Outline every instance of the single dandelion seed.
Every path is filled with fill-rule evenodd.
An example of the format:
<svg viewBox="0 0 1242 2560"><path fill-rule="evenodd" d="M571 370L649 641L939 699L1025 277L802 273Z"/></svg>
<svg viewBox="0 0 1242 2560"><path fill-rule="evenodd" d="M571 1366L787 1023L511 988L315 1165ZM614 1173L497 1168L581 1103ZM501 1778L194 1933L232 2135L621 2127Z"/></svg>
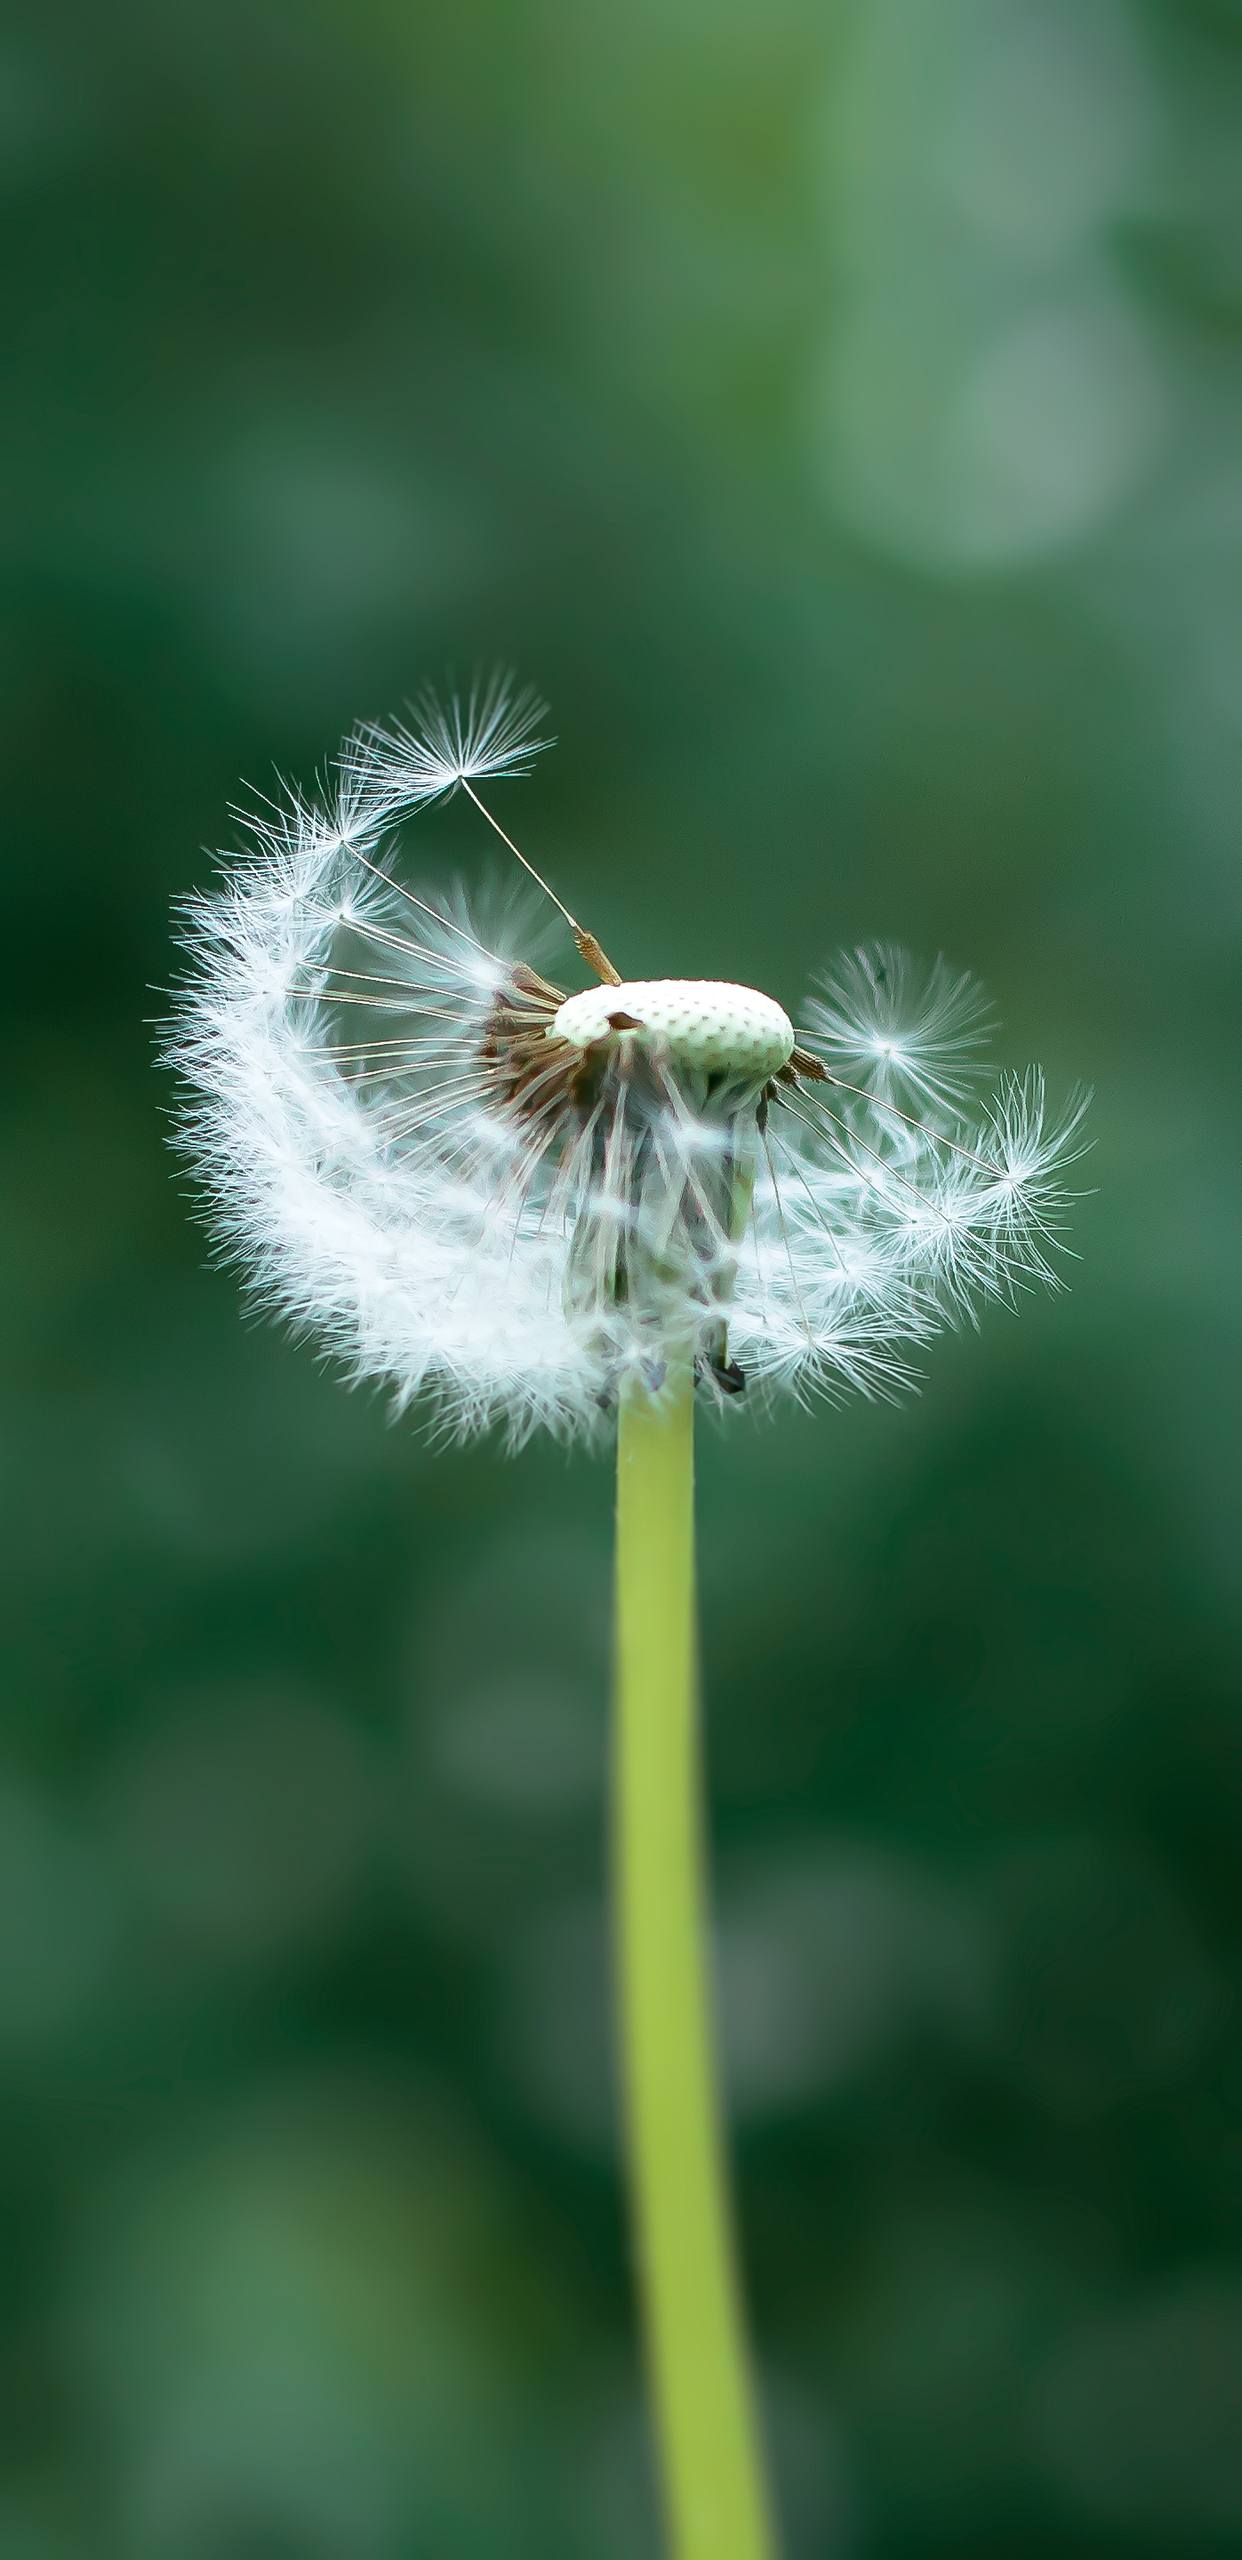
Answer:
<svg viewBox="0 0 1242 2560"><path fill-rule="evenodd" d="M212 1232L258 1296L452 1436L500 1425L515 1445L537 1430L618 1441L616 1892L631 2173L670 2529L679 2560L758 2560L774 2548L755 2435L726 2206L704 1975L694 1620L692 1444L695 1405L898 1391L929 1334L1035 1282L1055 1285L1086 1097L1052 1115L1034 1071L974 1105L991 1018L975 981L939 960L925 973L887 945L859 949L823 979L798 1030L778 1000L741 982L625 978L491 812L482 789L528 770L549 742L539 698L494 676L463 700L423 694L407 722L355 731L318 799L291 791L246 820L251 845L184 917L191 964L166 1049L184 1084L179 1140L203 1185ZM403 821L460 789L526 875L521 895L482 903L413 887L394 867ZM546 922L559 920L592 982L572 987L549 974Z"/></svg>

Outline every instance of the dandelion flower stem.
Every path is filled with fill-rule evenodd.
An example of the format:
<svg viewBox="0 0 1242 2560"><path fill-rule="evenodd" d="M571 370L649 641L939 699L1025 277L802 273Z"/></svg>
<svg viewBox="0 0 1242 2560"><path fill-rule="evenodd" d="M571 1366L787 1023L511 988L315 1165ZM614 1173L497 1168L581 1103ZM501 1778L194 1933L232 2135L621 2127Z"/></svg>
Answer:
<svg viewBox="0 0 1242 2560"><path fill-rule="evenodd" d="M693 1489L693 1377L687 1373L654 1397L632 1384L622 1399L618 1440L615 1824L614 1875L630 2175L647 2343L671 2544L676 2560L770 2560L774 2548L764 2492L734 2259L713 2054L706 1940L695 1604Z"/></svg>

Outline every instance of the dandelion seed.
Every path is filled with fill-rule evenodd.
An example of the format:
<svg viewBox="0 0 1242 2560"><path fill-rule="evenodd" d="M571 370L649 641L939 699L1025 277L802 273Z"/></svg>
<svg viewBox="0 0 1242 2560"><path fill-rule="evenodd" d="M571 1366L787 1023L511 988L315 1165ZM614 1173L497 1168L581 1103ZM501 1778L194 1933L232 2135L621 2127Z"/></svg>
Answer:
<svg viewBox="0 0 1242 2560"><path fill-rule="evenodd" d="M922 975L906 953L891 945L875 944L841 957L824 975L808 1010L815 1050L842 1078L856 1078L872 1097L940 1106L962 1102L979 1073L992 1017L987 998L969 974L952 970L942 957Z"/></svg>

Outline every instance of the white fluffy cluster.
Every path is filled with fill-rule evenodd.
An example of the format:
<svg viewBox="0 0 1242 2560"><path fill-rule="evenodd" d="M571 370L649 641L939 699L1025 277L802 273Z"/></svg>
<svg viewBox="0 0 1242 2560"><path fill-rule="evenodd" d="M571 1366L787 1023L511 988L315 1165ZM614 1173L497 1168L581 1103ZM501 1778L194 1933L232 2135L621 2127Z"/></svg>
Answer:
<svg viewBox="0 0 1242 2560"><path fill-rule="evenodd" d="M388 1381L401 1405L426 1393L442 1426L463 1434L500 1420L517 1440L537 1426L578 1433L596 1425L634 1371L657 1392L668 1363L692 1359L705 1392L889 1390L908 1379L910 1350L943 1322L1034 1277L1048 1282L1083 1103L1050 1125L1038 1074L1004 1084L967 1127L962 1117L987 1023L976 987L939 964L922 979L893 951L860 951L822 985L788 1059L760 1034L788 1018L755 992L646 981L582 991L580 1003L531 968L530 914L475 918L456 900L424 899L389 875L394 829L446 791L524 769L539 746L540 705L497 684L447 709L426 698L411 728L361 731L346 745L329 805L299 799L249 823L254 845L187 914L192 964L168 1050L190 1092L180 1138L206 1190L214 1234L261 1297L344 1358L355 1377ZM742 999L736 1054L726 1037L732 997Z"/></svg>

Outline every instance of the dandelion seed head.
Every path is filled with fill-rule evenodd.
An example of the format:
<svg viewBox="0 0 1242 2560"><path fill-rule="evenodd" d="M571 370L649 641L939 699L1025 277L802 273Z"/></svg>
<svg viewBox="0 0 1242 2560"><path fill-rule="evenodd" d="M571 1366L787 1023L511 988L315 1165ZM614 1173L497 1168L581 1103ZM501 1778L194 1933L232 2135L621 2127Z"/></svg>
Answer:
<svg viewBox="0 0 1242 2560"><path fill-rule="evenodd" d="M199 1178L214 1239L256 1295L346 1364L459 1436L500 1422L515 1443L537 1428L585 1436L602 1427L631 1377L658 1394L666 1377L692 1366L703 1397L889 1395L908 1387L917 1348L943 1323L974 1319L980 1303L1059 1280L1070 1167L1082 1149L1082 1097L1052 1114L1038 1073L1004 1080L965 1122L966 1101L982 1070L989 1009L973 981L940 962L924 974L886 945L855 953L824 979L797 1033L783 1005L753 987L708 979L624 979L517 850L474 786L526 771L547 741L538 699L493 678L460 700L424 696L407 722L356 730L318 794L283 791L245 819L248 844L183 920L190 965L166 1048L181 1080L180 1142ZM528 874L518 894L471 900L414 876L396 832L403 818L461 786Z"/></svg>

